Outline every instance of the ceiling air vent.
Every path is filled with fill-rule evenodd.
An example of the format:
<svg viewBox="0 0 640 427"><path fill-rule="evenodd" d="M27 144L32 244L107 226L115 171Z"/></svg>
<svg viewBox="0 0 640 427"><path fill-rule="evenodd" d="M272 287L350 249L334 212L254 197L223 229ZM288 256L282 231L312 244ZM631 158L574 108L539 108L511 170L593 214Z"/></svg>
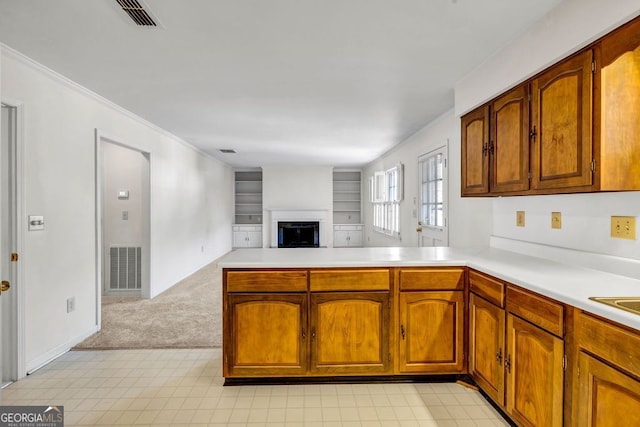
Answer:
<svg viewBox="0 0 640 427"><path fill-rule="evenodd" d="M143 6L138 0L116 0L121 7L138 26L150 26L155 27L157 25L152 16Z"/></svg>
<svg viewBox="0 0 640 427"><path fill-rule="evenodd" d="M234 154L237 152L233 149L221 149L219 150L221 153L228 154Z"/></svg>

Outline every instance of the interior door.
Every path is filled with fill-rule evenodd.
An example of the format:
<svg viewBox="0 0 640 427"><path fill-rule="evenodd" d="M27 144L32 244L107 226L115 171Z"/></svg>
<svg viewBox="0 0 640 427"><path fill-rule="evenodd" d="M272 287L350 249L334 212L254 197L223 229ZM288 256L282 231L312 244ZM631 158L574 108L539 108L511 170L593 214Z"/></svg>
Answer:
<svg viewBox="0 0 640 427"><path fill-rule="evenodd" d="M447 208L448 190L447 156L448 143L434 150L419 157L418 161L419 167L419 205L417 214L418 222L416 230L418 235L418 246L422 247L441 246L448 246Z"/></svg>
<svg viewBox="0 0 640 427"><path fill-rule="evenodd" d="M15 251L17 238L16 229L16 177L15 179L17 136L17 108L2 104L2 121L0 128L2 135L0 153L0 197L1 201L0 216L0 278L2 285L0 292L0 357L1 385L5 385L18 379L17 311L16 276L15 259L11 256Z"/></svg>

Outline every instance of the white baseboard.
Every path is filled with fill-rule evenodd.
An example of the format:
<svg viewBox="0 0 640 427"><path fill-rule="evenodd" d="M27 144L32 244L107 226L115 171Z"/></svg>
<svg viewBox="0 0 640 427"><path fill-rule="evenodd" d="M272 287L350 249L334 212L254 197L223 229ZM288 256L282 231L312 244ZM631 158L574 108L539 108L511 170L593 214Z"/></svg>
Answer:
<svg viewBox="0 0 640 427"><path fill-rule="evenodd" d="M67 352L76 345L80 343L90 336L99 331L99 327L96 325L89 330L56 347L36 358L27 362L27 375L31 374L59 357Z"/></svg>
<svg viewBox="0 0 640 427"><path fill-rule="evenodd" d="M490 241L490 246L494 248L505 250L531 256L560 262L576 266L593 269L640 280L640 260L590 252L541 244L495 236L491 236Z"/></svg>

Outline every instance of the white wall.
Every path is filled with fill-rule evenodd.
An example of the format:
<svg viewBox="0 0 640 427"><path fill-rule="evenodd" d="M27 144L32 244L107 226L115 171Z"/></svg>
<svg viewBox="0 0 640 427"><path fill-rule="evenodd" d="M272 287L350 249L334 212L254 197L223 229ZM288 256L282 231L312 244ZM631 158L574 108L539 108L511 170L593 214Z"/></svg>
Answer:
<svg viewBox="0 0 640 427"><path fill-rule="evenodd" d="M640 6L637 0L617 0L613 1L591 0L566 0L511 43L458 82L455 88L455 114L460 116L537 73L561 59L589 44L621 24L640 14Z"/></svg>
<svg viewBox="0 0 640 427"><path fill-rule="evenodd" d="M216 160L201 154L178 139L11 50L2 46L1 97L22 102L24 106L24 200L26 214L45 216L45 230L26 232L22 257L26 271L24 282L26 309L26 351L27 369L32 369L73 345L95 330L97 314L96 301L96 202L95 129L151 154L151 296L155 296L207 263L231 249L232 197L232 169ZM76 311L66 314L66 299L72 296L76 298Z"/></svg>
<svg viewBox="0 0 640 427"><path fill-rule="evenodd" d="M455 90L456 113L461 114L486 101L543 69L549 65L595 40L612 29L640 14L640 5L637 0L617 0L613 2L605 2L598 0L567 0L501 51L459 82ZM496 236L630 258L640 259L640 243L636 241L627 241L610 238L610 215L640 216L640 194L636 192L615 193L581 194L494 198L493 203L493 232ZM550 214L553 210L562 212L562 230L550 229ZM515 214L516 210L526 210L526 228L515 227Z"/></svg>
<svg viewBox="0 0 640 427"><path fill-rule="evenodd" d="M418 157L444 145L448 142L449 148L448 158L449 200L449 246L471 246L488 245L491 232L491 200L478 198L461 198L460 193L461 182L460 131L460 119L454 116L453 111L449 111L407 139L395 148L380 158L366 166L363 172L363 214L365 226L365 246L418 246L418 237L415 231L417 224L417 217L413 215L416 208L413 200L418 198L419 186ZM369 178L374 172L391 168L399 162L404 163L404 199L401 203L400 210L401 218L400 225L401 241L372 230L372 207L369 198Z"/></svg>
<svg viewBox="0 0 640 427"><path fill-rule="evenodd" d="M104 143L103 147L104 187L104 220L103 231L104 247L108 248L113 245L124 246L143 246L145 234L144 229L145 222L150 219L144 217L143 200L149 197L143 193L148 192L148 162L143 153L111 143ZM128 198L122 199L118 197L119 191L125 191L129 193ZM123 219L123 212L127 212L127 219Z"/></svg>
<svg viewBox="0 0 640 427"><path fill-rule="evenodd" d="M333 246L332 230L333 226L332 215L333 191L333 166L303 166L281 165L279 166L266 166L262 167L263 175L263 246L268 247L270 242L270 209L302 209L327 210L327 236L329 241L320 245L327 246Z"/></svg>

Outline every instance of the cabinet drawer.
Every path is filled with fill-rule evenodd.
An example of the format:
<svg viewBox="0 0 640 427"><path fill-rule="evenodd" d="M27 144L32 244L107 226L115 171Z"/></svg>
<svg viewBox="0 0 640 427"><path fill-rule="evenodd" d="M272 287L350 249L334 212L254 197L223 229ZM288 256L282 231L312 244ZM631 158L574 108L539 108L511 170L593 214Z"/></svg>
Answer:
<svg viewBox="0 0 640 427"><path fill-rule="evenodd" d="M504 307L505 299L505 284L500 280L473 270L469 270L469 290L498 306Z"/></svg>
<svg viewBox="0 0 640 427"><path fill-rule="evenodd" d="M270 271L264 270L256 271L225 271L224 275L227 292L305 292L307 289L307 270Z"/></svg>
<svg viewBox="0 0 640 427"><path fill-rule="evenodd" d="M576 328L577 341L579 346L636 376L640 378L640 335L637 331L596 318L576 308Z"/></svg>
<svg viewBox="0 0 640 427"><path fill-rule="evenodd" d="M399 276L400 290L404 291L431 290L464 290L464 269L460 268L422 268L420 269L400 269Z"/></svg>
<svg viewBox="0 0 640 427"><path fill-rule="evenodd" d="M335 291L368 290L389 290L390 286L389 273L389 269L347 269L343 270L312 270L310 273L310 291Z"/></svg>
<svg viewBox="0 0 640 427"><path fill-rule="evenodd" d="M509 286L508 285L506 298L508 311L538 326L559 337L563 337L564 333L564 308L562 304L524 290Z"/></svg>

